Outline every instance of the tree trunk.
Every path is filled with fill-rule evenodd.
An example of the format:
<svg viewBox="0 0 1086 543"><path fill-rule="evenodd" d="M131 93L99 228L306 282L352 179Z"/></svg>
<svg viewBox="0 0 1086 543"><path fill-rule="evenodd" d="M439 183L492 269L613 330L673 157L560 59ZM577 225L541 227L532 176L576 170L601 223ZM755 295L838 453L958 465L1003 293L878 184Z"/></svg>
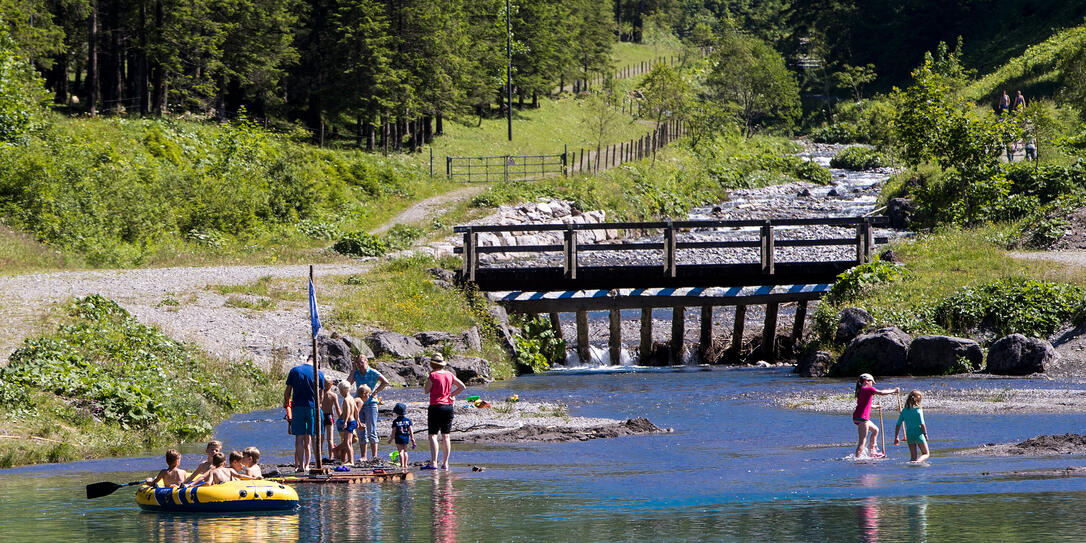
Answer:
<svg viewBox="0 0 1086 543"><path fill-rule="evenodd" d="M88 41L87 92L87 97L86 101L89 115L93 117L97 115L97 105L100 93L98 67L98 4L97 0L92 0L90 7L90 12L88 18Z"/></svg>
<svg viewBox="0 0 1086 543"><path fill-rule="evenodd" d="M160 116L164 114L167 108L167 80L165 72L160 62L156 60L151 64L150 69L152 82L151 109L151 113L156 116ZM163 26L164 10L162 0L155 1L155 11L154 15L156 31L161 32Z"/></svg>
<svg viewBox="0 0 1086 543"><path fill-rule="evenodd" d="M533 89L532 96L532 108L536 110L539 106L538 95L538 91L534 90Z"/></svg>
<svg viewBox="0 0 1086 543"><path fill-rule="evenodd" d="M54 102L58 104L67 104L69 93L69 81L68 77L69 65L69 54L66 52L58 56L53 69L54 87Z"/></svg>
<svg viewBox="0 0 1086 543"><path fill-rule="evenodd" d="M363 146L363 122L361 116L356 116L356 145L360 150Z"/></svg>
<svg viewBox="0 0 1086 543"><path fill-rule="evenodd" d="M443 135L443 115L439 110L436 115L436 118L434 134L435 136L439 136Z"/></svg>
<svg viewBox="0 0 1086 543"><path fill-rule="evenodd" d="M115 114L121 112L124 107L123 101L124 97L124 71L125 61L121 38L122 37L120 8L119 1L115 1L112 6L110 37L110 55L111 59L110 82L110 93L112 100L109 110Z"/></svg>
<svg viewBox="0 0 1086 543"><path fill-rule="evenodd" d="M146 4L141 2L139 8L139 36L140 48L138 53L137 78L138 78L136 86L138 97L139 112L141 116L146 116L149 112L148 59L147 51L148 47L147 10Z"/></svg>
<svg viewBox="0 0 1086 543"><path fill-rule="evenodd" d="M431 116L426 116L423 121L424 141L425 144L431 144L433 140L433 127L432 122L433 120Z"/></svg>

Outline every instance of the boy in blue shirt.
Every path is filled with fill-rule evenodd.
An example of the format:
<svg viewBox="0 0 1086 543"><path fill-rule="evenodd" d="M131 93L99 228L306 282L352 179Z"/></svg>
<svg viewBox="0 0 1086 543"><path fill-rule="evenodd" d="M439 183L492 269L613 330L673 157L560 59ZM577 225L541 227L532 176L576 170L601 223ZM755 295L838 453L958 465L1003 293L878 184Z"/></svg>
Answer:
<svg viewBox="0 0 1086 543"><path fill-rule="evenodd" d="M406 412L406 405L403 403L398 403L394 406L393 413L398 416L392 423L392 431L389 440L389 444L395 444L399 453L399 460L401 469L408 470L408 460L407 445L410 444L412 449L416 447L412 429L412 421L405 416Z"/></svg>

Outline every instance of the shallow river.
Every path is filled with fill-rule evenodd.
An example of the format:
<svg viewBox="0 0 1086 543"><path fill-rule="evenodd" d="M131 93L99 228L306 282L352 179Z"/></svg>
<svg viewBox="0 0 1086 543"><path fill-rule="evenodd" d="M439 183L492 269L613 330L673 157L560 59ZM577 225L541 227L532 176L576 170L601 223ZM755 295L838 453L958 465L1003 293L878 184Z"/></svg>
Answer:
<svg viewBox="0 0 1086 543"><path fill-rule="evenodd" d="M567 402L573 415L626 417L645 416L675 433L563 444L454 445L453 470L448 473L421 472L414 482L360 485L298 486L303 505L295 515L170 515L139 512L129 488L93 501L84 500L83 485L100 480L123 482L140 478L161 467L161 455L0 470L0 533L5 541L671 541L679 540L798 541L1086 541L1086 478L1048 477L1021 472L1085 465L1084 457L1012 458L966 457L949 454L953 450L991 442L1014 442L1043 433L1082 432L1086 415L950 415L932 410L926 412L934 455L930 467L906 466L907 448L890 446L890 459L867 464L847 461L855 431L848 414L824 415L770 407L768 399L803 386L830 394L849 393L851 382L801 380L780 367L767 369L659 370L549 374L468 390L496 400L517 392L523 399ZM269 463L286 461L292 447L279 409L238 415L215 430L228 449L257 445ZM948 380L896 379L878 385L928 390L949 385L983 386L997 392L1007 387L1052 388L1054 397L1072 385L1040 380ZM196 464L201 446L186 447L184 465ZM473 464L487 467L481 474L469 471ZM886 427L892 428L894 416L887 412Z"/></svg>

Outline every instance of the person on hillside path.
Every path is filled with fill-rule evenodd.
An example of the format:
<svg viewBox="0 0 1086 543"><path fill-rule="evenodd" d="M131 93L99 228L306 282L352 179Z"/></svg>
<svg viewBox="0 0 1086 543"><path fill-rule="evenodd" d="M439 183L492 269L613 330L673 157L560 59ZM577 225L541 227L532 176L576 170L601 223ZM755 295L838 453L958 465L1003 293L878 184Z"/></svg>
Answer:
<svg viewBox="0 0 1086 543"><path fill-rule="evenodd" d="M313 360L311 355L304 364L298 365L291 369L287 377L283 404L284 408L290 408L292 418L288 421L290 428L290 434L295 436L295 465L297 473L305 473L309 472L313 449L313 437L316 433L320 415L314 392ZM323 390L325 381L324 372L318 372L316 378Z"/></svg>
<svg viewBox="0 0 1086 543"><path fill-rule="evenodd" d="M439 353L432 356L430 364L432 370L424 386L424 392L429 393L430 397L427 419L427 429L430 447L430 462L421 469L439 469L438 462L439 440L443 449L440 465L440 469L449 470L449 459L451 452L451 429L453 420L455 396L464 391L467 387L454 374L446 369L446 363L442 355Z"/></svg>
<svg viewBox="0 0 1086 543"><path fill-rule="evenodd" d="M1026 101L1020 90L1016 92L1016 97L1014 101L1013 110L1018 111L1026 107Z"/></svg>
<svg viewBox="0 0 1086 543"><path fill-rule="evenodd" d="M367 385L371 391L363 400L363 405L358 416L360 422L364 424L364 434L362 441L361 461L365 462L369 460L378 458L377 416L378 412L378 402L375 398L378 393L389 385L389 381L378 371L370 367L366 355L359 353L354 359L354 369L348 379L350 383L357 385ZM356 397L359 397L356 389Z"/></svg>
<svg viewBox="0 0 1086 543"><path fill-rule="evenodd" d="M1006 90L1004 90L1000 98L997 108L997 115L1001 115L1009 111L1010 107L1010 99L1008 94Z"/></svg>
<svg viewBox="0 0 1086 543"><path fill-rule="evenodd" d="M874 379L869 373L859 375L856 385L857 406L853 414L853 421L858 429L858 440L854 458L858 459L863 458L865 452L869 453L867 458L880 458L886 455L878 451L876 444L879 428L870 421L870 412L873 405L872 399L876 395L887 395L899 392L899 388L879 390L874 387ZM870 435L870 447L864 447ZM877 406L881 409L881 403Z"/></svg>

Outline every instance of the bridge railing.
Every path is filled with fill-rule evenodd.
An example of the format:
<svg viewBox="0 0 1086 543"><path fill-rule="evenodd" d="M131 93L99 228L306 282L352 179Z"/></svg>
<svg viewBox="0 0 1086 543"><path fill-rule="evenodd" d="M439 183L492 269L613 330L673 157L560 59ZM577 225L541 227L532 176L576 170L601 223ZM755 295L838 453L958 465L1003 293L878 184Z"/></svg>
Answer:
<svg viewBox="0 0 1086 543"><path fill-rule="evenodd" d="M479 268L479 255L501 253L563 253L563 273L566 279L577 279L580 252L630 251L661 251L664 276L674 278L678 269L677 252L685 249L758 248L761 274L770 277L775 273L777 247L856 246L855 263L862 264L871 261L875 245L888 242L886 238L874 238L873 227L887 224L887 217L849 217L844 218L802 218L751 220L694 220L672 221L517 225L490 225L456 226L454 232L463 234L463 245L454 249L455 253L463 255L462 278L474 282ZM632 242L608 244L591 244L576 242L576 233L594 230L658 230L663 232L663 242ZM516 245L501 245L479 246L479 233L504 233L549 232L563 232L562 244ZM712 228L759 228L758 240L678 241L677 234L683 230ZM855 227L855 235L851 237L806 239L776 239L776 229L780 227L800 227L805 226Z"/></svg>

